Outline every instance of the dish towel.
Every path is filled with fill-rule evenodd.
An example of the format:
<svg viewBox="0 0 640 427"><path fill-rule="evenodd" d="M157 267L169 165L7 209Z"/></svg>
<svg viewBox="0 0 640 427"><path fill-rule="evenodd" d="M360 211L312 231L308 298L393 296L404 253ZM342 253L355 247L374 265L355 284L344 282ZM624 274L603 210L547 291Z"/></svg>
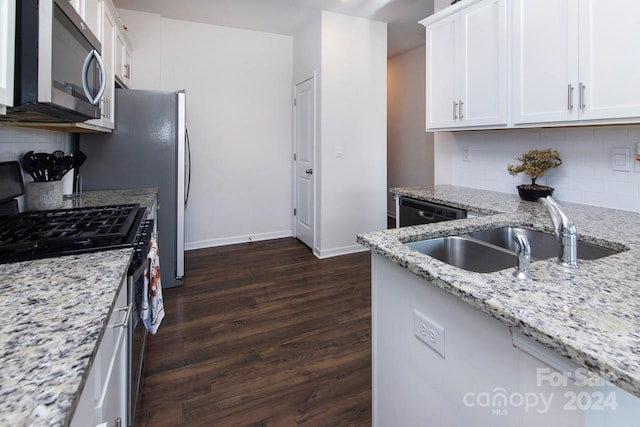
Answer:
<svg viewBox="0 0 640 427"><path fill-rule="evenodd" d="M144 278L145 282L143 287L140 316L147 330L152 334L156 333L165 314L164 309L160 275L159 256L159 251L156 239L151 239L149 251L147 257L149 260L149 268L144 274Z"/></svg>

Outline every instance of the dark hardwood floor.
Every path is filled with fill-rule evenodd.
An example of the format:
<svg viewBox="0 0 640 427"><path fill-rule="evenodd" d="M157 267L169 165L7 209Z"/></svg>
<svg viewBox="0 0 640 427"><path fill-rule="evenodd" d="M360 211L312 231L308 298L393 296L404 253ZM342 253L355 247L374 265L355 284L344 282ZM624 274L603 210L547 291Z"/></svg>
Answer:
<svg viewBox="0 0 640 427"><path fill-rule="evenodd" d="M186 253L186 277L184 287L164 290L166 316L157 334L149 337L141 416L143 426L371 426L371 348L370 257L369 252L319 260L300 242L291 238L191 251Z"/></svg>

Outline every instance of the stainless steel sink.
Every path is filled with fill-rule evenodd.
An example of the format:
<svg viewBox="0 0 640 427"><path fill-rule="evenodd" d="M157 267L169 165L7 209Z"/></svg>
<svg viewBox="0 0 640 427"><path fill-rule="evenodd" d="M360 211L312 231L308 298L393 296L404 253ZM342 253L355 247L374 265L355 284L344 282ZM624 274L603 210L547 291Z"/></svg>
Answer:
<svg viewBox="0 0 640 427"><path fill-rule="evenodd" d="M526 234L530 244L532 257L539 260L557 257L559 253L558 238L554 235L539 231L515 227L500 227L469 233L470 237L516 252L516 245L513 239L513 234L519 230ZM615 254L620 252L611 249L579 241L577 243L577 251L578 259L589 260L593 260Z"/></svg>
<svg viewBox="0 0 640 427"><path fill-rule="evenodd" d="M419 252L426 254L443 262L462 269L482 273L487 273L497 271L515 266L517 260L515 254L507 251L464 236L449 236L439 238L407 243L405 245Z"/></svg>
<svg viewBox="0 0 640 427"><path fill-rule="evenodd" d="M482 273L487 273L515 267L517 263L516 250L516 245L513 239L513 233L519 230L525 233L530 243L532 260L539 260L557 257L559 252L557 239L555 235L533 230L515 227L499 227L455 236L450 236L407 243L404 243L407 247L451 265L465 270ZM577 251L578 259L587 260L593 260L619 253L618 251L587 243L578 241Z"/></svg>

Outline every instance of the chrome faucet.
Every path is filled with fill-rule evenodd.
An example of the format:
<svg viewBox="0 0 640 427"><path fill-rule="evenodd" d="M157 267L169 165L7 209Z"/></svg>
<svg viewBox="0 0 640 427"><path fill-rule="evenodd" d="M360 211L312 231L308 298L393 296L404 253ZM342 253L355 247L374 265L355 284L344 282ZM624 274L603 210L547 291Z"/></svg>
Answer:
<svg viewBox="0 0 640 427"><path fill-rule="evenodd" d="M529 272L529 267L531 260L531 250L529 241L526 235L521 231L516 231L513 236L513 240L515 241L517 247L516 251L518 262L515 271L513 272L513 276L520 280L527 280L532 278Z"/></svg>
<svg viewBox="0 0 640 427"><path fill-rule="evenodd" d="M578 268L577 259L577 229L574 223L550 195L545 198L540 198L539 202L545 206L554 226L554 230L557 236L559 247L559 253L557 262L564 267L573 268Z"/></svg>

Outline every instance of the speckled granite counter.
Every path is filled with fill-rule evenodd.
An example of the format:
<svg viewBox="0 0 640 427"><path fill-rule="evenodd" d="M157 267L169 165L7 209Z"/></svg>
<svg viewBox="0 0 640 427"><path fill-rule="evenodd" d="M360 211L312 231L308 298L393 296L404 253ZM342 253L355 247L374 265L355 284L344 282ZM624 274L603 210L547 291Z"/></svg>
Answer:
<svg viewBox="0 0 640 427"><path fill-rule="evenodd" d="M1 351L0 362L0 426L63 426L69 423L92 362L118 290L123 282L133 252L130 248L0 265L0 345ZM67 202L66 208L80 206L96 206L123 203L137 203L150 208L156 199L156 189L151 189L86 192L82 198Z"/></svg>
<svg viewBox="0 0 640 427"><path fill-rule="evenodd" d="M544 207L538 203L522 201L515 195L450 186L440 186L430 189L401 188L393 190L395 194L446 204L486 214L481 217L361 234L357 241L376 253L403 267L562 355L589 369L622 388L640 397L640 254L640 214L631 212L560 202L578 226L578 239L623 251L618 254L592 261L579 260L579 270L564 270L553 259L533 262L530 269L533 279L524 285L512 276L512 269L489 273L475 273L459 269L408 248L403 243L508 225L513 225L552 232L552 225Z"/></svg>
<svg viewBox="0 0 640 427"><path fill-rule="evenodd" d="M101 191L86 191L81 196L71 199L64 199L62 208L66 209L78 207L85 207L109 205L120 204L126 204L137 203L144 207L151 208L156 200L157 188L141 188L139 189L105 190Z"/></svg>

